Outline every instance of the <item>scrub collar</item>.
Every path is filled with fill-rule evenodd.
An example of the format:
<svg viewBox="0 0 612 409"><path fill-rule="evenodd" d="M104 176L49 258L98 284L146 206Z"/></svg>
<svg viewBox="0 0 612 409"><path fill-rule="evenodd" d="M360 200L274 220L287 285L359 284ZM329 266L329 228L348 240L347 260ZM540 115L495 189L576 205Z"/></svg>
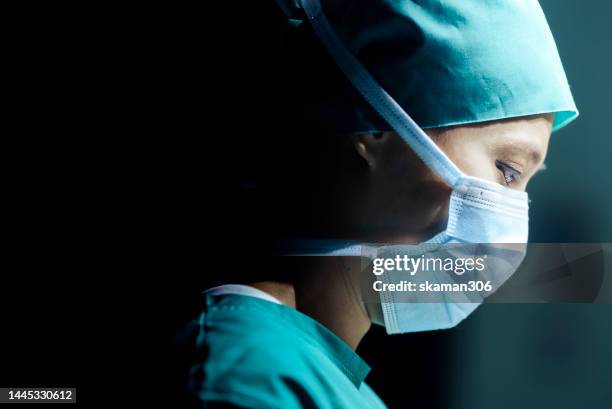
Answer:
<svg viewBox="0 0 612 409"><path fill-rule="evenodd" d="M289 331L293 333L303 341L311 344L324 352L333 363L348 377L355 387L359 388L370 370L369 366L340 338L324 326L308 316L288 306L267 301L259 298L234 294L214 295L205 293L205 301L208 308L214 307L219 308L250 308L259 310L265 315L269 317L270 321L279 325L283 331Z"/></svg>

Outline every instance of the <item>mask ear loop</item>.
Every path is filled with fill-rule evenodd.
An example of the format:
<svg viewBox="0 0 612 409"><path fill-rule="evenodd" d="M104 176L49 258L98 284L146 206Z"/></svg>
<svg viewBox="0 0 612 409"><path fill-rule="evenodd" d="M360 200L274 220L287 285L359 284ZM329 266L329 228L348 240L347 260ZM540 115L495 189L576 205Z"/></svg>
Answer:
<svg viewBox="0 0 612 409"><path fill-rule="evenodd" d="M323 12L319 0L301 0L302 6L313 30L328 52L353 85L367 101L403 139L414 151L426 165L442 178L452 188L464 175L457 167L439 148L401 107L378 83L342 43L335 34Z"/></svg>

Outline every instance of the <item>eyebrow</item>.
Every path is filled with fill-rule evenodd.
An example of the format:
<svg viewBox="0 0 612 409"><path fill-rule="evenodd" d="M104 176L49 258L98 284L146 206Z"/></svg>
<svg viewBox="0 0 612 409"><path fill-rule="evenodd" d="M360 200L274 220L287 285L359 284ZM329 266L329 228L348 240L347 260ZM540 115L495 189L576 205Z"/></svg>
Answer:
<svg viewBox="0 0 612 409"><path fill-rule="evenodd" d="M527 160L530 164L535 166L540 163L543 159L541 151L537 145L527 141L518 141L514 142L506 141L508 142L503 142L498 145L495 150L499 152L509 153L518 156L520 156Z"/></svg>

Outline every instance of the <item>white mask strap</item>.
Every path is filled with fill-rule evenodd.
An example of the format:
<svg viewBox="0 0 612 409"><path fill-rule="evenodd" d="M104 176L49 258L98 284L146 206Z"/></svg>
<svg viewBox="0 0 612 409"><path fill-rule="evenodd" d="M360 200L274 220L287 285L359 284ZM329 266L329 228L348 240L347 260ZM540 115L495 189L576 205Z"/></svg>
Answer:
<svg viewBox="0 0 612 409"><path fill-rule="evenodd" d="M463 174L456 166L438 147L400 106L378 83L342 43L333 31L321 8L319 0L301 0L302 6L315 33L325 48L353 85L363 96L367 101L403 139L408 144L427 166L442 178L449 186L454 187Z"/></svg>

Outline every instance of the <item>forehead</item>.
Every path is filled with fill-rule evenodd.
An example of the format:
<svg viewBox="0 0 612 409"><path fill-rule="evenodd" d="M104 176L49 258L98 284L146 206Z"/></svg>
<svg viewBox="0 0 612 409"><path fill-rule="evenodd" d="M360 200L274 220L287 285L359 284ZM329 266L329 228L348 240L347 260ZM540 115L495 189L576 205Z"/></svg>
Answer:
<svg viewBox="0 0 612 409"><path fill-rule="evenodd" d="M539 163L544 159L549 143L553 119L553 114L538 115L512 118L502 120L462 125L444 128L431 129L425 130L439 145L450 151L468 151L481 149L485 147L497 151L503 151L515 155L522 155L528 162Z"/></svg>

